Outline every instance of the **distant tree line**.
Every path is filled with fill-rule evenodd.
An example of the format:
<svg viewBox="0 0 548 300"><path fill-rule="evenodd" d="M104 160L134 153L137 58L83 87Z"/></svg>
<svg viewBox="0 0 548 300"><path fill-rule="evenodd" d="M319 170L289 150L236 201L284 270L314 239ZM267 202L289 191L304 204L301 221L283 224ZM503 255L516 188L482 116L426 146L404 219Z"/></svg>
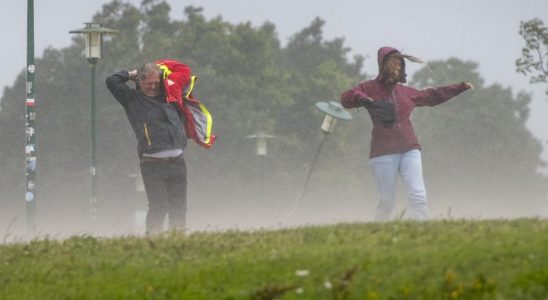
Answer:
<svg viewBox="0 0 548 300"><path fill-rule="evenodd" d="M139 172L134 136L122 108L107 91L103 83L106 77L120 69L137 67L144 62L165 58L178 59L188 64L199 78L195 92L214 116L214 127L219 139L213 149L206 151L195 145L189 146L185 154L189 168L189 191L190 221L215 223L219 219L265 213L274 219L290 209L300 188L322 134L319 128L323 115L314 105L318 101L338 100L341 92L368 77L362 71L364 58L358 55L349 60L350 50L341 38L325 41L322 30L325 22L317 18L282 45L273 23L254 26L248 22L232 24L219 17L205 19L200 8L187 7L181 20L171 20L169 4L158 0L144 0L139 8L120 0L112 0L92 19L120 32L105 42L104 54L97 67L98 180L101 217L108 226L130 223L132 207L143 205L143 196L137 192L131 175ZM524 126L528 116L529 95L521 93L514 97L511 90L499 85L485 86L475 63L452 58L445 61L434 61L414 75L411 86L423 87L461 81L471 81L477 88L438 108L417 110L414 117L417 132L425 154L425 174L431 202L437 215L453 206L456 215L470 206L483 215L494 214L501 205L518 204L524 214L538 212L546 193L546 178L540 174L542 146ZM90 89L89 68L82 54L84 43L83 37L74 37L73 44L63 49L48 48L36 62L38 211L43 223L64 219L58 224L79 224L86 211L89 180L89 99ZM364 110L353 111L354 121L338 124L322 151L304 206L311 216L320 211L320 215L350 216L366 220L376 202L376 192L367 162L371 123ZM24 219L24 121L25 73L20 73L13 86L5 89L1 100L0 121L2 147L0 153L0 220ZM260 130L278 136L270 141L267 158L254 155L254 142L244 137ZM373 75L378 70L366 70Z"/></svg>

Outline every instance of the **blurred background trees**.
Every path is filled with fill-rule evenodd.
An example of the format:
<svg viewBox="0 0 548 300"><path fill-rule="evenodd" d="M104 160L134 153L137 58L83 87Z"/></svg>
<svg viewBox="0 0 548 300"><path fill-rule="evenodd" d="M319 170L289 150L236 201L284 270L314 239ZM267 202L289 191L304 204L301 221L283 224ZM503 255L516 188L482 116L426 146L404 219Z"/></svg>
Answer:
<svg viewBox="0 0 548 300"><path fill-rule="evenodd" d="M521 21L519 32L525 41L525 45L522 49L522 56L516 62L517 72L531 76L530 83L548 83L548 29L540 19L535 18L528 21ZM548 95L548 88L545 93Z"/></svg>
<svg viewBox="0 0 548 300"><path fill-rule="evenodd" d="M540 141L536 139L526 127L526 122L529 116L530 96L522 91L513 97L512 90L499 85L485 86L483 80L477 71L477 63L451 58L445 61L433 61L428 63L428 68L424 68L415 73L410 85L419 88L466 81L470 82L475 86L474 90L463 93L455 100L433 108L418 108L414 114L414 125L424 152L425 176L430 197L435 199L442 198L449 200L445 205L455 208L457 213L470 215L477 212L481 215L500 214L509 209L517 214L525 214L533 207L544 207L547 201L541 197L546 191L546 178L538 171L546 164L541 159L542 147Z"/></svg>
<svg viewBox="0 0 548 300"><path fill-rule="evenodd" d="M325 40L322 34L324 22L318 17L283 45L278 38L275 25L270 23L254 26L249 23L230 24L219 17L205 19L200 8L186 7L180 20L169 19L170 5L158 0L144 0L139 8L119 0L115 0L102 7L93 20L120 31L105 42L103 59L97 64L97 140L97 171L100 220L97 230L127 232L131 227L134 209L146 209L144 194L137 191L132 174L139 173L135 138L122 108L107 91L103 83L107 76L121 69L135 68L145 62L163 58L178 59L188 64L199 78L195 92L214 116L214 128L219 140L212 149L206 151L191 143L185 152L189 173L189 227L240 225L270 226L283 222L324 222L336 220L369 220L376 203L376 190L367 164L371 126L368 114L363 110L353 110L354 120L347 123L340 122L323 149L298 218L293 220L286 218L301 188L322 133L319 129L323 116L313 105L318 101L338 101L340 93L368 77L362 71L363 56L350 57L343 39ZM424 151L425 175L434 217L444 216L451 207L455 216L508 216L509 211L499 210L502 205L517 205L521 210L510 211L522 215L538 214L545 203L546 179L538 170L544 164L540 159L541 145L525 127L530 97L523 92L514 97L510 89L497 85L485 87L476 63L451 58L446 61L435 61L415 74L410 85L420 88L470 80L477 88L440 107L417 109L414 116L415 128ZM72 46L62 49L47 49L36 61L37 75L38 217L39 225L50 230L89 228L85 220L88 196L89 128L89 67L83 55L83 37L74 37ZM22 72L11 87L5 89L0 105L1 175L0 182L0 219L7 222L24 220L24 104L25 78ZM255 156L254 142L244 137L262 130L278 137L269 141L268 157Z"/></svg>

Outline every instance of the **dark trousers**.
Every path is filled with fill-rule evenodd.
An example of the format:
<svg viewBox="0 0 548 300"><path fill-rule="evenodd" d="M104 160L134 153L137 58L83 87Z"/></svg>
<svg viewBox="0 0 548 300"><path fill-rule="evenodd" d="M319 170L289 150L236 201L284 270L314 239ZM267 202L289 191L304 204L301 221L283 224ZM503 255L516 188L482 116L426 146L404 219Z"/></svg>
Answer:
<svg viewBox="0 0 548 300"><path fill-rule="evenodd" d="M163 224L166 216L168 216L168 223L169 229L184 229L186 219L187 199L187 184L186 165L182 155L176 158L161 159L149 158L142 158L140 164L142 176L148 200L149 207L146 219L146 228L147 234L160 233L163 229Z"/></svg>

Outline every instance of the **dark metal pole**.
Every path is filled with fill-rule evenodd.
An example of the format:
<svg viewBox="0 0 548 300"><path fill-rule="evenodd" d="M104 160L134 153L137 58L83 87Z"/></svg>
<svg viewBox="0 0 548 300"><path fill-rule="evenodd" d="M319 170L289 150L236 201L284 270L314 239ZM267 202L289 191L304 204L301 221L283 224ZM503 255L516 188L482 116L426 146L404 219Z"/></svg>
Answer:
<svg viewBox="0 0 548 300"><path fill-rule="evenodd" d="M97 199L96 194L97 190L96 177L96 103L95 86L96 68L97 58L91 58L88 60L91 66L91 96L90 109L91 113L90 120L90 174L91 178L90 187L91 194L90 195L90 208L92 220L96 220L98 211L97 204Z"/></svg>
<svg viewBox="0 0 548 300"><path fill-rule="evenodd" d="M35 108L35 76L34 53L34 0L27 0L27 62L26 85L26 147L25 151L26 163L26 192L25 196L26 206L26 217L27 229L32 230L35 226L36 202L36 153L37 148L36 145Z"/></svg>
<svg viewBox="0 0 548 300"><path fill-rule="evenodd" d="M303 187L295 205L292 211L293 214L298 210L300 206L305 195L306 190L310 180L316 163L327 136L329 132L323 131L322 130L323 134L322 139L320 144L316 152L312 162L308 173L304 183Z"/></svg>
<svg viewBox="0 0 548 300"><path fill-rule="evenodd" d="M97 59L90 59L91 67L91 106L90 135L91 139L90 144L90 155L91 159L90 163L91 187L91 195L90 204L92 216L92 220L96 220L97 216L97 199L96 194L97 190L96 177L96 106L95 83L96 67Z"/></svg>

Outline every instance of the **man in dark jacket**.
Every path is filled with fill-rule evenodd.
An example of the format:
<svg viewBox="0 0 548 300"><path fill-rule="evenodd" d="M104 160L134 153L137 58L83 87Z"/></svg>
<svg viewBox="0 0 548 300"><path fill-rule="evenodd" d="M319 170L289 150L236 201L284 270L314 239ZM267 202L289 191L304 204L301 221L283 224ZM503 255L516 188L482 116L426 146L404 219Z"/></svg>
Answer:
<svg viewBox="0 0 548 300"><path fill-rule="evenodd" d="M395 207L395 196L397 176L400 174L407 191L409 217L418 220L426 220L429 216L422 170L421 148L414 133L410 118L411 111L417 106L434 106L445 102L456 96L467 89L473 88L472 84L464 82L420 91L401 84L406 82L405 65L405 58L417 63L422 61L412 56L403 54L391 47L379 48L378 55L379 74L376 79L363 82L353 88L342 93L341 98L342 105L346 108L366 107L370 115L373 123L370 157L370 162L376 181L379 193L379 200L375 220L381 221L389 219Z"/></svg>
<svg viewBox="0 0 548 300"><path fill-rule="evenodd" d="M146 219L146 228L147 234L160 233L163 229L164 218L168 215L169 229L183 229L185 225L186 207L186 194L187 180L185 160L183 158L183 152L187 142L187 138L184 129L184 118L177 107L177 103L167 103L162 78L162 71L156 64L146 63L138 70L122 70L110 76L106 80L107 87L115 98L123 107L136 136L141 172L148 200L149 208ZM136 88L130 88L126 83L129 79L136 82Z"/></svg>

